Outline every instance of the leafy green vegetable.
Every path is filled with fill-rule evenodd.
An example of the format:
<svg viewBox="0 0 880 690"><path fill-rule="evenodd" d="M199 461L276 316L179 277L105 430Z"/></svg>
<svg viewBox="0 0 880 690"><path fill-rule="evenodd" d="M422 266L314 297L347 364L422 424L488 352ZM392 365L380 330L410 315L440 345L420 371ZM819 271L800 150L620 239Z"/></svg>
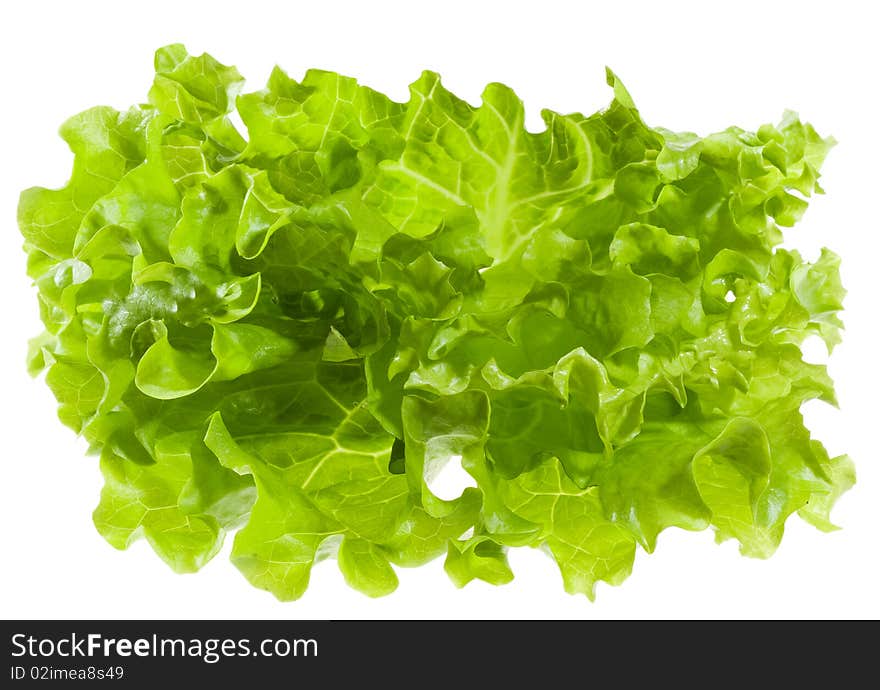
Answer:
<svg viewBox="0 0 880 690"><path fill-rule="evenodd" d="M607 109L588 117L544 111L545 131L526 131L522 103L505 85L489 84L478 108L453 96L430 71L412 85L409 103L397 103L345 76L312 70L298 83L276 68L264 90L238 96L243 81L237 70L174 45L159 50L148 104L123 113L99 106L74 117L60 131L75 154L72 178L62 190L29 189L20 196L19 221L46 331L32 342L29 368L46 374L63 422L88 439L107 479L94 519L99 532L118 549L142 535L175 571L195 571L217 553L227 532L236 531L231 560L253 584L287 600L304 594L314 562L335 556L348 584L373 597L395 590L397 566L415 566L445 553L447 573L459 587L476 578L499 585L513 579L506 550L519 546L543 546L558 563L566 590L593 597L597 581L618 584L630 573L638 545L650 553L664 528L715 529L719 540L736 539L745 555L767 557L778 547L786 520L793 512L826 531L833 502L855 482L847 457L831 458L804 426L799 407L812 397L835 403L826 368L804 362L798 345L815 333L831 348L839 341L842 290L836 256L826 249L814 264L779 246L782 230L801 217L831 143L791 113L753 133L733 128L706 137L647 127L619 79L607 73L615 97ZM460 462L477 484L450 501L433 494L430 480L449 462ZM248 130L245 138L228 118L235 107Z"/></svg>

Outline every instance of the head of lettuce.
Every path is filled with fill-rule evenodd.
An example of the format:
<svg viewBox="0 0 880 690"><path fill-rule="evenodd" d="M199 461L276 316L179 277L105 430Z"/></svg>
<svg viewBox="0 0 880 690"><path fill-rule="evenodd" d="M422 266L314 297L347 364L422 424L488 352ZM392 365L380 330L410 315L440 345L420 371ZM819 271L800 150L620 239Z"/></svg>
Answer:
<svg viewBox="0 0 880 690"><path fill-rule="evenodd" d="M812 263L778 244L805 209L831 142L792 114L753 133L734 128L704 137L647 126L620 81L608 71L614 97L608 108L589 117L544 111L545 130L526 131L522 103L508 87L490 83L476 108L444 89L437 74L424 72L402 104L337 73L313 70L298 82L276 68L264 90L239 95L243 80L236 69L172 44L157 51L149 103L123 112L99 106L72 117L60 130L76 156L69 184L58 190L31 188L21 195L19 221L46 331L32 342L29 363L58 398L60 419L88 441L107 479L93 520L101 534L118 549L142 536L175 571L196 571L217 553L228 531L235 531L232 560L252 584L288 601L304 594L314 562L334 556L349 584L372 597L392 592L398 582L394 566L415 566L445 553L447 573L459 587L476 578L500 585L513 579L506 556L509 547L542 546L558 563L566 591L593 596L596 582L620 583L629 574L638 545L650 553L665 528L714 529L719 540L736 539L745 555L767 557L776 549L792 512L827 531L832 504L855 480L846 456L831 458L804 426L799 407L807 399L835 400L825 367L804 362L799 345L810 334L838 343L842 295L836 255L826 250ZM433 494L429 483L446 462L460 462L476 484L449 501ZM228 117L235 109L248 131L239 132Z"/></svg>

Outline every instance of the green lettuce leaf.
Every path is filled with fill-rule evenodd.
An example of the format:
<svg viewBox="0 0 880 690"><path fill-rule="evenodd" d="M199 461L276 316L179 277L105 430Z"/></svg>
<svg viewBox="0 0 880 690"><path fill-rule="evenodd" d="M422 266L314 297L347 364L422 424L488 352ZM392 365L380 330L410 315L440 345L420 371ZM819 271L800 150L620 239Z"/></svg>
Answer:
<svg viewBox="0 0 880 690"><path fill-rule="evenodd" d="M402 104L333 71L310 70L300 82L276 67L263 90L244 94L238 70L176 44L159 49L147 104L122 112L99 106L72 117L60 129L75 157L69 183L59 190L33 188L22 192L18 217L45 331L32 340L27 364L55 393L60 420L86 439L106 479L93 520L101 534L118 549L142 536L173 569L184 573L204 566L233 532L232 562L252 584L288 601L304 595L315 563L335 557L347 583L370 597L388 594L398 585L398 570L442 556L453 584L511 582L510 548L539 547L557 562L565 590L594 598L597 583L619 584L630 574L638 548L652 553L664 529L715 530L718 540L735 539L745 555L766 558L777 548L791 514L830 531L832 505L856 480L847 456L831 457L804 425L800 405L813 398L836 404L826 367L803 361L801 343L815 334L832 350L842 330L839 258L827 248L812 262L779 244L818 188L819 169L832 144L792 113L751 133L735 127L706 136L648 126L621 81L609 70L610 106L590 116L543 111L544 131L526 130L523 104L508 86L488 84L477 107L447 91L436 73L423 72ZM460 463L476 485L443 499L431 487L448 463ZM239 133L230 116L236 111L247 130Z"/></svg>

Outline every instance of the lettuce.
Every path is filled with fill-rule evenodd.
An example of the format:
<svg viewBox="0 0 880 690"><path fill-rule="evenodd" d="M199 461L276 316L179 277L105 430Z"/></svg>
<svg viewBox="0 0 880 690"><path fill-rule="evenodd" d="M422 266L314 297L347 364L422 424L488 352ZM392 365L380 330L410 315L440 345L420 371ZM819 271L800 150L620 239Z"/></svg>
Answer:
<svg viewBox="0 0 880 690"><path fill-rule="evenodd" d="M839 340L842 289L836 256L826 249L814 263L780 246L782 232L803 214L831 142L791 113L753 133L734 128L703 137L646 126L621 82L609 71L611 106L589 117L543 111L544 131L526 131L522 102L503 84L487 85L478 108L456 98L428 71L410 87L410 101L401 104L338 73L312 70L298 83L276 67L263 90L239 96L243 81L236 69L172 44L157 51L149 103L123 112L99 106L71 118L60 130L75 155L71 180L61 189L30 188L21 194L19 221L46 331L32 341L28 367L46 380L59 403L59 418L89 442L106 479L93 522L111 545L123 549L142 536L176 572L195 571L212 558L233 530L232 561L252 584L288 601L304 594L314 562L335 556L348 584L371 596L388 594L398 585L394 566L417 566L445 553L447 573L459 587L476 578L500 585L513 579L506 552L513 546L543 547L557 562L567 591L593 597L597 581L618 584L630 573L638 546L651 553L663 529L715 530L718 540L736 539L747 556L768 557L781 541L785 521L793 512L823 530L833 529L828 512L855 480L850 459L830 456L805 428L799 407L808 399L836 400L825 366L804 362L799 345L809 335L822 337L830 350ZM434 495L430 480L449 462L460 462L476 483L451 501ZM229 119L234 108L248 130L244 137Z"/></svg>

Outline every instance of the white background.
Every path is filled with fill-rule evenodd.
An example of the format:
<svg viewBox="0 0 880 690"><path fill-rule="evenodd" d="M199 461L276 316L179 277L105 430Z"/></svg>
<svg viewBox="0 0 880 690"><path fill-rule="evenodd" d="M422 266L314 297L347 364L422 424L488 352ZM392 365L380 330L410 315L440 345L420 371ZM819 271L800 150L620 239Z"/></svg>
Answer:
<svg viewBox="0 0 880 690"><path fill-rule="evenodd" d="M30 2L0 4L0 64L3 69L0 148L0 330L2 469L0 473L0 617L5 618L785 618L880 618L880 503L877 292L880 285L880 172L878 168L877 23L872 3L745 2L713 3L465 2L210 2ZM407 100L407 86L426 67L440 72L448 89L476 104L487 81L504 81L524 99L532 128L537 128L539 109L592 112L611 100L603 78L606 63L623 78L647 123L704 134L735 124L751 129L791 108L839 141L822 172L827 196L815 198L802 224L788 233L789 243L813 258L824 244L841 254L846 288L845 339L829 364L838 386L840 409L807 405L807 422L833 454L848 452L856 461L860 483L840 501L834 517L843 530L825 535L792 517L780 550L769 562L742 558L732 543L716 546L710 533L665 532L654 555L639 554L632 577L617 589L600 584L597 603L564 594L555 564L538 551L518 550L510 553L516 581L502 588L476 582L459 591L445 578L441 559L420 569L399 571L401 586L392 596L373 601L346 587L333 560L316 566L308 593L298 602L282 603L249 585L227 559L228 547L197 575L176 576L140 541L127 552L116 552L101 539L90 522L101 484L96 458L84 457L84 444L55 419L55 402L44 383L27 378L24 366L27 339L41 330L14 217L18 193L28 185L63 186L70 171L70 154L55 132L65 117L98 103L122 108L144 100L152 78L152 53L158 46L178 41L239 67L251 90L261 87L276 62L297 78L310 66L347 73L399 100Z"/></svg>

